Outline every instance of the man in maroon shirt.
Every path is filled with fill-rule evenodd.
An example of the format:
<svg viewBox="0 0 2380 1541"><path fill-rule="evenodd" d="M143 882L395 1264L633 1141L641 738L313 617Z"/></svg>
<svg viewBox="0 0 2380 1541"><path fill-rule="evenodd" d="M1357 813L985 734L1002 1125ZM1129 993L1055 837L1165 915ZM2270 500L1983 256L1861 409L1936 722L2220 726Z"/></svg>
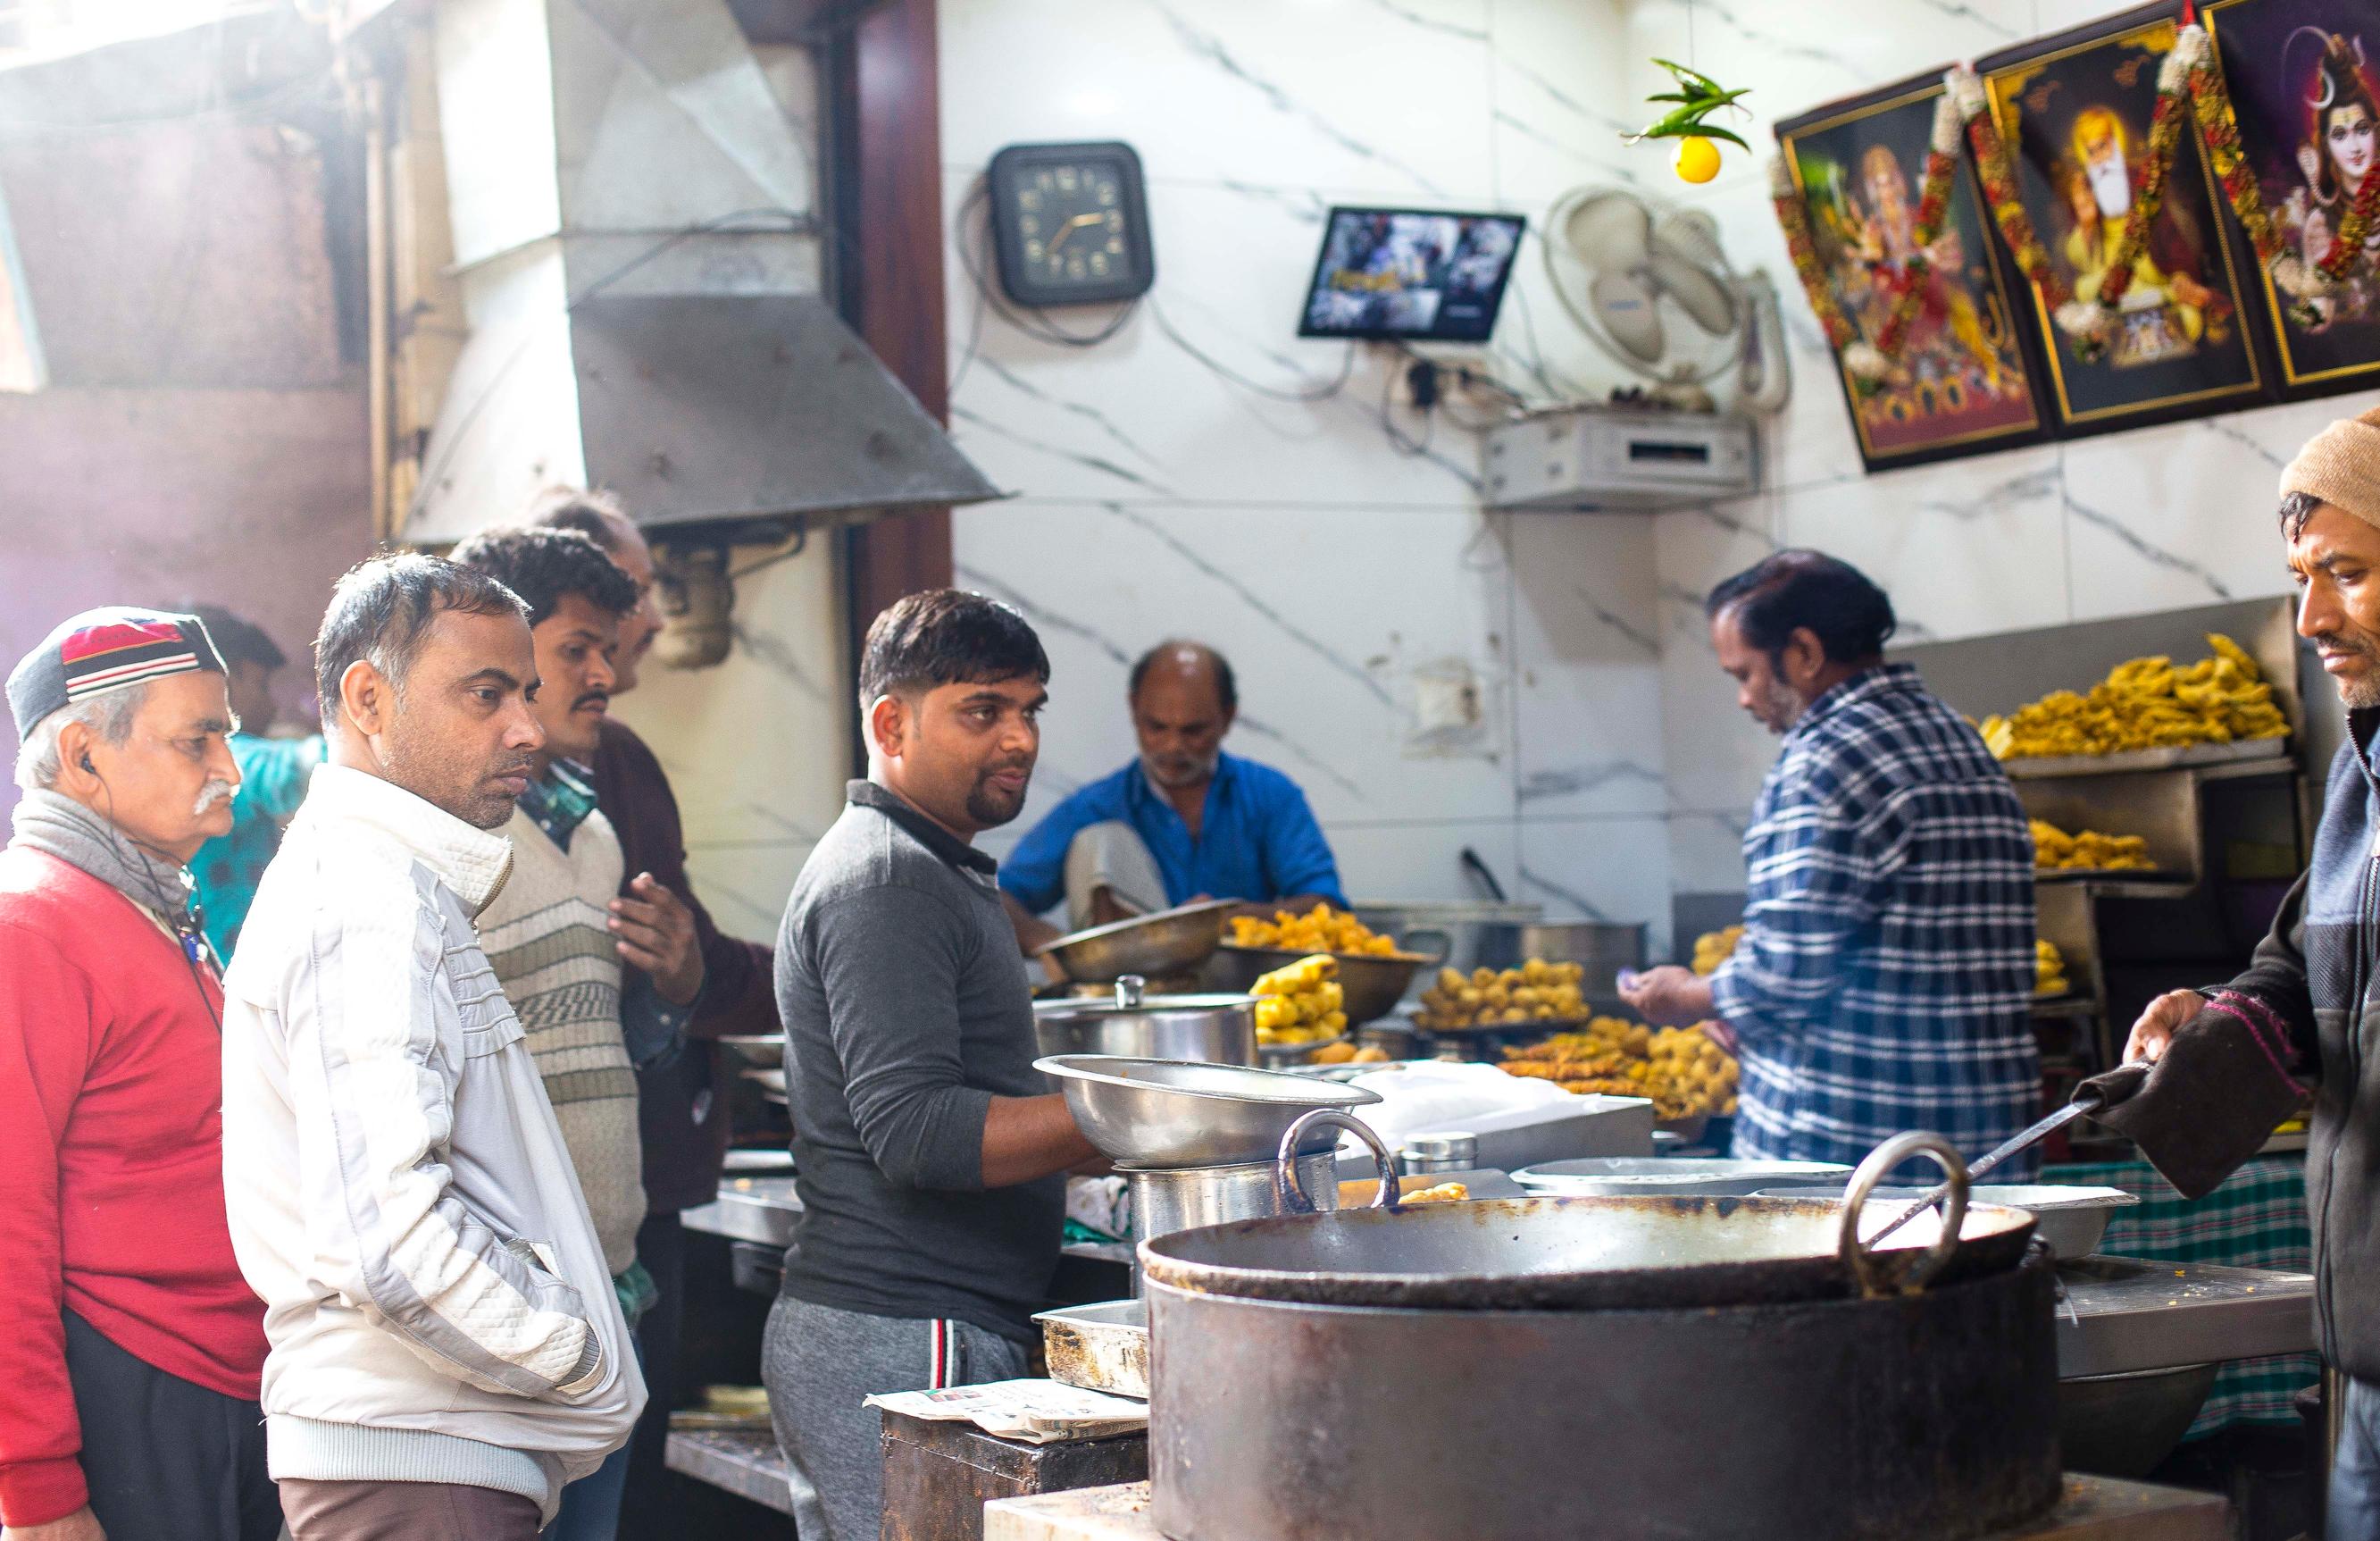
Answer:
<svg viewBox="0 0 2380 1541"><path fill-rule="evenodd" d="M669 1534L663 1455L669 1414L676 1402L676 1371L685 1310L683 1210L714 1201L728 1142L729 1070L713 1041L721 1036L778 1033L771 948L723 936L693 892L688 876L679 808L663 769L650 749L616 717L605 717L592 773L600 805L619 837L630 886L646 873L681 898L696 932L706 971L683 1048L638 1070L640 1126L648 1217L638 1237L638 1255L659 1287L660 1300L639 1323L649 1402L633 1437L622 1534L633 1537ZM603 494L557 487L541 495L530 522L585 532L638 585L640 604L621 624L613 696L636 688L641 662L663 624L652 602L653 564L647 542L615 500ZM615 914L614 929L634 923L633 913Z"/></svg>
<svg viewBox="0 0 2380 1541"><path fill-rule="evenodd" d="M8 676L7 698L19 739L14 837L0 855L0 1519L8 1541L271 1541L282 1525L277 1493L267 1474L258 1388L266 1348L261 1305L241 1279L226 1229L220 1149L222 996L215 962L191 910L187 863L203 841L228 832L240 776L225 740L233 727L222 664L200 622L191 617L111 608L65 621Z"/></svg>

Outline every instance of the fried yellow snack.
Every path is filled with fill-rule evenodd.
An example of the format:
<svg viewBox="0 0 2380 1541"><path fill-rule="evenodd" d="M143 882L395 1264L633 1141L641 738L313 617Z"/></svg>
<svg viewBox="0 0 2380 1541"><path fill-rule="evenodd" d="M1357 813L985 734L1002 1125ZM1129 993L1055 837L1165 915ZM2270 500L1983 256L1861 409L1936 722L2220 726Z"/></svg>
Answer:
<svg viewBox="0 0 2380 1541"><path fill-rule="evenodd" d="M2040 870L2093 870L2155 871L2156 865L2148 856L2145 838L2134 836L2113 836L2088 829L2070 835L2042 820L2035 819L2029 822L2035 847L2035 867Z"/></svg>
<svg viewBox="0 0 2380 1541"><path fill-rule="evenodd" d="M1691 967L1695 974L1705 976L1712 974L1735 950L1746 930L1739 924L1699 936L1694 943Z"/></svg>
<svg viewBox="0 0 2380 1541"><path fill-rule="evenodd" d="M2207 634L2211 655L2182 668L2165 656L2138 657L2118 666L2085 695L2069 691L2055 691L2005 716L1987 716L1978 728L1988 748L1999 759L2100 755L2134 750L2286 737L2290 728L2253 657L2228 636Z"/></svg>
<svg viewBox="0 0 2380 1541"><path fill-rule="evenodd" d="M2036 981L2034 990L2037 998L2067 994L2070 986L2064 971L2064 960L2058 949L2046 939L2036 938Z"/></svg>
<svg viewBox="0 0 2380 1541"><path fill-rule="evenodd" d="M1354 914L1319 904L1303 916L1278 910L1270 922L1247 915L1234 917L1231 923L1233 944L1247 947L1366 955L1387 955L1396 952L1393 939L1370 931Z"/></svg>

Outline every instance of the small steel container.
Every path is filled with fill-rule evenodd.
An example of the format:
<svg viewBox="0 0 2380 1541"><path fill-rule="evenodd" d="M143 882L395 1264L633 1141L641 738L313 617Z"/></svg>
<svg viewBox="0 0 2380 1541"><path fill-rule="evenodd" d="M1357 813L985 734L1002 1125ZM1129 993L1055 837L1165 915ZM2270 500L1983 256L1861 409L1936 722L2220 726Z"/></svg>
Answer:
<svg viewBox="0 0 2380 1541"><path fill-rule="evenodd" d="M1067 998L1036 1003L1035 1017L1038 1050L1045 1056L1094 1054L1217 1064L1255 1066L1257 1057L1254 997L1243 995L1147 995L1141 976L1125 975L1103 997Z"/></svg>
<svg viewBox="0 0 2380 1541"><path fill-rule="evenodd" d="M1414 1137L1398 1152L1398 1166L1402 1175L1421 1175L1468 1170L1477 1167L1477 1139L1468 1132L1451 1132Z"/></svg>
<svg viewBox="0 0 2380 1541"><path fill-rule="evenodd" d="M1276 1162L1267 1160L1203 1167L1133 1168L1118 1167L1118 1174L1127 1178L1132 1205L1132 1241L1135 1243L1189 1229L1240 1220L1269 1217L1288 1213L1276 1186ZM1315 1195L1318 1208L1337 1208L1336 1152L1329 1147L1300 1156L1295 1166L1304 1191Z"/></svg>

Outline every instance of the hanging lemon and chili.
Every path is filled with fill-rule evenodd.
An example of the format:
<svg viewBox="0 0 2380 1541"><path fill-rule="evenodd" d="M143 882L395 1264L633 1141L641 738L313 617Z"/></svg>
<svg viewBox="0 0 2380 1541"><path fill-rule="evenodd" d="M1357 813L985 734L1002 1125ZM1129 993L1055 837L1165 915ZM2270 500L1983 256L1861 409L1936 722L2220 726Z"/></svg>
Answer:
<svg viewBox="0 0 2380 1541"><path fill-rule="evenodd" d="M1678 141L1672 167L1682 180L1695 184L1708 183L1721 167L1721 153L1715 141L1722 140L1749 151L1749 145L1734 132L1708 119L1722 108L1749 116L1739 101L1751 88L1726 89L1706 75L1672 61L1657 58L1651 61L1670 73L1678 89L1647 96L1648 104L1669 104L1667 113L1637 132L1622 136L1623 142L1634 143L1646 140L1673 139Z"/></svg>

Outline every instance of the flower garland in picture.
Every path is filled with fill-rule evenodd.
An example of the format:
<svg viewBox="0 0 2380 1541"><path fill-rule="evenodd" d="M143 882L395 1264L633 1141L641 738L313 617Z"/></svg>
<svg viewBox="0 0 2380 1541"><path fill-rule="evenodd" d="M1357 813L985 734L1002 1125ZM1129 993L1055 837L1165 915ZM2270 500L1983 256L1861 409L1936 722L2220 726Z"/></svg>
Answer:
<svg viewBox="0 0 2380 1541"><path fill-rule="evenodd" d="M2162 202L2179 146L2187 109L2182 50L2176 46L2160 68L2140 184L2092 305L2076 299L2059 309L2057 318L2061 328L2075 337L2101 338L2130 287Z"/></svg>
<svg viewBox="0 0 2380 1541"><path fill-rule="evenodd" d="M1949 206L1959 134L1958 115L1947 96L1937 104L1912 237L1912 251L1902 265L1900 289L1874 342L1862 337L1835 298L1810 236L1805 205L1783 154L1771 164L1771 198L1796 272L1823 329L1861 391L1871 390L1889 373L1890 362L1922 303L1932 260L1927 253L1940 235Z"/></svg>
<svg viewBox="0 0 2380 1541"><path fill-rule="evenodd" d="M1880 378L1884 372L1880 354L1873 376L1866 372L1868 358L1852 356L1875 353L1840 309L1818 261L1809 229L1804 202L1792 178L1787 151L1770 163L1772 204L1786 239L1789 256L1807 299L1830 345L1841 355L1856 378L1864 380Z"/></svg>
<svg viewBox="0 0 2380 1541"><path fill-rule="evenodd" d="M1955 104L1958 114L1963 119L1991 214L2022 275L2037 288L2046 306L2054 313L2063 311L2072 299L2035 231L2021 197L2012 160L1987 108L1980 78L1964 65L1954 67L1945 78L1945 99Z"/></svg>
<svg viewBox="0 0 2380 1541"><path fill-rule="evenodd" d="M1887 361L1898 353L1903 334L1919 309L1931 266L1930 250L1939 238L1948 208L1960 134L1958 112L1947 92L1937 100L1909 257L1903 265L1900 290L1875 342L1875 350Z"/></svg>
<svg viewBox="0 0 2380 1541"><path fill-rule="evenodd" d="M2237 116L2219 73L2212 41L2204 25L2193 23L2180 30L2169 64L2184 72L2191 104L2214 171L2261 267L2267 271L2277 287L2291 298L2288 314L2301 325L2317 325L2322 318L2313 304L2346 275L2380 205L2380 177L2368 177L2341 225L2341 238L2320 263L2310 266L2286 246L2265 207L2257 180L2242 152ZM2352 231L2352 245L2344 238Z"/></svg>

